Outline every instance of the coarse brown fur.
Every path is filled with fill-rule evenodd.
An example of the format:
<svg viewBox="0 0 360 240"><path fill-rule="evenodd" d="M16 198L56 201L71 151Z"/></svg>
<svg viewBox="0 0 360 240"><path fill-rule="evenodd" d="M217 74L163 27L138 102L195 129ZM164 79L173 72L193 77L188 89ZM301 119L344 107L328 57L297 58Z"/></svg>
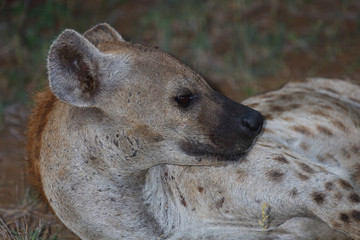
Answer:
<svg viewBox="0 0 360 240"><path fill-rule="evenodd" d="M28 155L28 159L27 170L30 183L41 193L42 197L46 200L42 185L39 162L42 142L42 134L52 110L56 101L59 101L48 87L41 92L36 95L34 99L35 106L33 109L28 121L28 126L26 134L27 136L27 143L26 148Z"/></svg>

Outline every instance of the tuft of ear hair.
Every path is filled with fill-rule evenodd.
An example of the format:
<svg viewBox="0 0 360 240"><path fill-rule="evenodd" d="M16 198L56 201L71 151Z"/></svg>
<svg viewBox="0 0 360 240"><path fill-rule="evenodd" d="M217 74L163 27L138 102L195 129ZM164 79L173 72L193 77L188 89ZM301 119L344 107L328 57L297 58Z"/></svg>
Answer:
<svg viewBox="0 0 360 240"><path fill-rule="evenodd" d="M99 62L101 59L101 53L95 46L84 37L75 31L67 29L56 39L50 48L48 56L48 71L50 86L53 92L59 99L72 105L85 107L88 106L94 106L96 103L96 98L99 82L97 74Z"/></svg>
<svg viewBox="0 0 360 240"><path fill-rule="evenodd" d="M95 26L86 32L85 31L84 37L97 47L98 45L102 43L113 42L125 42L121 35L113 28L108 24L106 23L102 23Z"/></svg>

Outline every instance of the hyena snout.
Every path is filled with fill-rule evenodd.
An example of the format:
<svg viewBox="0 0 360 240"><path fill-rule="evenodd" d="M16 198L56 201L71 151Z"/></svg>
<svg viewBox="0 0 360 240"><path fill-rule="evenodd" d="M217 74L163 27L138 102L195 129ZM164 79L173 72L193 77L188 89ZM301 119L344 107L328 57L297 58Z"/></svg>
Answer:
<svg viewBox="0 0 360 240"><path fill-rule="evenodd" d="M260 113L253 109L223 97L222 112L218 127L215 130L214 136L217 136L213 140L216 145L226 151L247 151L252 144L255 139L260 133L262 129L263 123L263 117Z"/></svg>

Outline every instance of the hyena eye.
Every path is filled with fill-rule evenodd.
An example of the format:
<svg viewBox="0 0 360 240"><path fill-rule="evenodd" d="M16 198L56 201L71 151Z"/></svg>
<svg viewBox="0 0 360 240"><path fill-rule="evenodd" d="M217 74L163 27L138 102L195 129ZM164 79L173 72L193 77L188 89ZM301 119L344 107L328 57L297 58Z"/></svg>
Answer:
<svg viewBox="0 0 360 240"><path fill-rule="evenodd" d="M188 95L184 95L175 97L176 102L178 103L180 107L185 108L189 107L194 99L197 98L197 95L193 95L189 94Z"/></svg>

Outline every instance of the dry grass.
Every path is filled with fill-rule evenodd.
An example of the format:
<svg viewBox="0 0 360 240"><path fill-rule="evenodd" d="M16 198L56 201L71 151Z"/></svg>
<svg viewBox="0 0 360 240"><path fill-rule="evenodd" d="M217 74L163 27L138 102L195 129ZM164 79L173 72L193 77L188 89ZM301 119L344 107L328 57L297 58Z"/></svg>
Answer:
<svg viewBox="0 0 360 240"><path fill-rule="evenodd" d="M67 240L79 239L71 233L57 218L50 210L49 208L39 201L34 201L24 205L13 206L13 208L0 208L0 239L9 240L54 240L56 239Z"/></svg>
<svg viewBox="0 0 360 240"><path fill-rule="evenodd" d="M57 220L52 214L48 214L44 213L41 204L29 204L22 206L18 206L15 208L10 209L6 209L0 208L0 235L1 239L18 240L35 240L39 239L43 240L48 239L57 239L57 234L54 230L54 225L57 225Z"/></svg>

